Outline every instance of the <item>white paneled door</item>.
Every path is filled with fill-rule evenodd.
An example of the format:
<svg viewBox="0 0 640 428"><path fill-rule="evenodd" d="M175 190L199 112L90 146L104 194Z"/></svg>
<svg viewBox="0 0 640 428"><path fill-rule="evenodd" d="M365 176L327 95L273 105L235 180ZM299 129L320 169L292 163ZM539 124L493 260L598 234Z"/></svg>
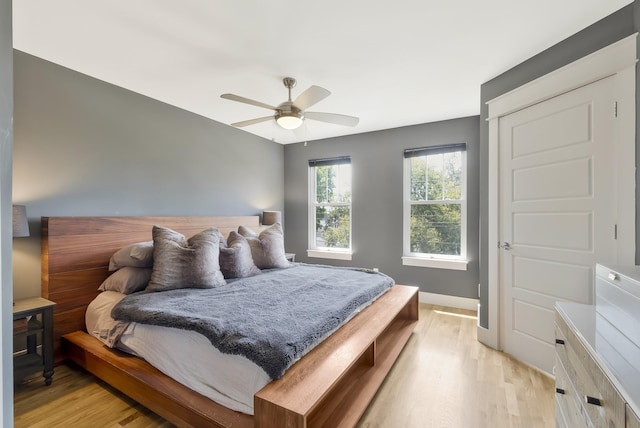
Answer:
<svg viewBox="0 0 640 428"><path fill-rule="evenodd" d="M500 231L501 329L501 341L504 351L551 374L554 363L554 304L557 300L593 303L593 267L595 263L615 261L616 176L615 172L616 158L614 139L615 112L614 103L614 78L609 77L500 118L499 125L500 157Z"/></svg>

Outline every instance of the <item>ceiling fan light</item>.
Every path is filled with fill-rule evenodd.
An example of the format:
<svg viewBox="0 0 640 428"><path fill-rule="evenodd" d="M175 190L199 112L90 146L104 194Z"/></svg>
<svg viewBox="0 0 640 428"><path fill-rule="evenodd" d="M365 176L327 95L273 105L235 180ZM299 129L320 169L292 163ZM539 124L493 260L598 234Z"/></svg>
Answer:
<svg viewBox="0 0 640 428"><path fill-rule="evenodd" d="M279 126L283 128L288 130L292 130L296 129L302 125L303 121L301 118L296 115L280 115L276 120Z"/></svg>

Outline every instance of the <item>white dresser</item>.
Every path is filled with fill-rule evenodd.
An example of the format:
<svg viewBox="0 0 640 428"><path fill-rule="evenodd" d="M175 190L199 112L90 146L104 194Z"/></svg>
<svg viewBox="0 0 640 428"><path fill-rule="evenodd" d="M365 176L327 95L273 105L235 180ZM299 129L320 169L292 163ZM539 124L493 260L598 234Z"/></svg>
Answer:
<svg viewBox="0 0 640 428"><path fill-rule="evenodd" d="M556 426L569 428L584 427L627 427L640 428L640 266L612 266L596 265L596 305L591 305L563 302L556 303Z"/></svg>

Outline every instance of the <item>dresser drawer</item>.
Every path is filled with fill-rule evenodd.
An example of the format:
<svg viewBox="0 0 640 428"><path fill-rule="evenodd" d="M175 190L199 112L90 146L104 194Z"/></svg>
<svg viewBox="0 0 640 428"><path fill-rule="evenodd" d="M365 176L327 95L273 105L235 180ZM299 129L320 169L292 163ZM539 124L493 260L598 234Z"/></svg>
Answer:
<svg viewBox="0 0 640 428"><path fill-rule="evenodd" d="M571 428L571 425L567 422L567 418L565 416L566 411L567 411L565 407L563 407L563 403L562 398L556 395L555 400L555 428Z"/></svg>
<svg viewBox="0 0 640 428"><path fill-rule="evenodd" d="M564 367L571 369L569 364L567 352L567 348L569 345L566 335L566 328L561 328L566 326L560 320L556 319L555 330L555 342L556 359L562 363ZM575 371L573 370L573 375L575 378Z"/></svg>
<svg viewBox="0 0 640 428"><path fill-rule="evenodd" d="M627 404L626 406L626 428L640 428L640 419Z"/></svg>
<svg viewBox="0 0 640 428"><path fill-rule="evenodd" d="M584 410L587 421L597 427L625 427L625 402L597 364L590 354L577 337L569 328L561 316L556 315L556 353L566 375L566 381L575 388L576 396Z"/></svg>
<svg viewBox="0 0 640 428"><path fill-rule="evenodd" d="M574 387L570 382L565 368L558 357L556 360L555 386L556 390L555 396L556 412L556 428L563 427L571 428L576 427L589 426L588 420L585 414L582 414L580 400Z"/></svg>

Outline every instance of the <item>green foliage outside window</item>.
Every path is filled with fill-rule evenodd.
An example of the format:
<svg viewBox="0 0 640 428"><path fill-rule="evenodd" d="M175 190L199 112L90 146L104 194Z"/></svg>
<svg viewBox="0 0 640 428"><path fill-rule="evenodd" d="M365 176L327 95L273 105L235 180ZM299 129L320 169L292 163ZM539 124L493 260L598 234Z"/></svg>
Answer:
<svg viewBox="0 0 640 428"><path fill-rule="evenodd" d="M461 255L461 233L462 219L461 215L462 181L462 152L457 152L429 155L410 158L410 199L411 203L410 224L410 252L415 253L420 253L444 255Z"/></svg>
<svg viewBox="0 0 640 428"><path fill-rule="evenodd" d="M411 235L411 252L418 253L449 255L460 255L461 251L461 244L460 240L461 234L461 219L460 204L447 204L443 205L415 205L411 207L411 223L410 227Z"/></svg>
<svg viewBox="0 0 640 428"><path fill-rule="evenodd" d="M322 247L348 249L350 242L350 216L348 207L330 207L318 206L316 209L316 243L317 247Z"/></svg>
<svg viewBox="0 0 640 428"><path fill-rule="evenodd" d="M351 165L347 164L316 166L316 199L315 216L316 248L333 248L346 249L350 248L350 210L351 188Z"/></svg>

